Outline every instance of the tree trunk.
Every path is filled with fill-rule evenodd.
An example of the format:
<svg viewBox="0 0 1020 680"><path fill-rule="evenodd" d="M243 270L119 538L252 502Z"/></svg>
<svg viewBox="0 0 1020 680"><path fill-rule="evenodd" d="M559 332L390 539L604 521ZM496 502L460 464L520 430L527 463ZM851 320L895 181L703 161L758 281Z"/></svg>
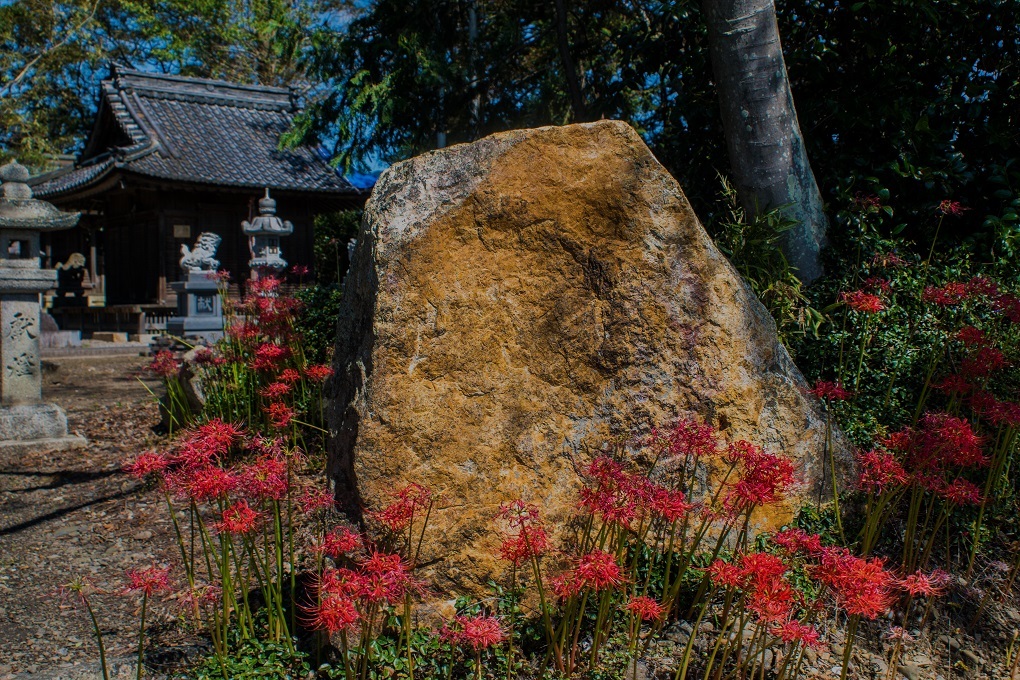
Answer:
<svg viewBox="0 0 1020 680"><path fill-rule="evenodd" d="M784 214L798 223L786 235L784 252L800 278L808 284L822 274L819 251L825 240L826 220L819 191L809 164L797 118L781 47L773 0L703 0L708 27L712 61L734 184L742 207L749 216L785 204Z"/></svg>
<svg viewBox="0 0 1020 680"><path fill-rule="evenodd" d="M571 53L568 30L568 16L564 0L555 0L557 47L559 52L570 97L573 116L572 122L578 122L586 119L585 103L582 91Z"/></svg>

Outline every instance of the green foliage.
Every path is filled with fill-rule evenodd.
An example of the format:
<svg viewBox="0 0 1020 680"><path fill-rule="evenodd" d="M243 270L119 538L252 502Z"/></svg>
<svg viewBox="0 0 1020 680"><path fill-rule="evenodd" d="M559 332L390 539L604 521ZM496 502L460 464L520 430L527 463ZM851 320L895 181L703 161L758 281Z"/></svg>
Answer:
<svg viewBox="0 0 1020 680"><path fill-rule="evenodd" d="M360 209L320 215L315 218L314 229L315 238L313 246L316 281L314 285L299 291L296 296L303 304L296 320L296 327L302 337L305 355L313 362L325 362L331 357L342 296L342 278L348 267L347 243L357 236L362 214Z"/></svg>
<svg viewBox="0 0 1020 680"><path fill-rule="evenodd" d="M788 345L793 337L802 336L809 332L816 335L824 319L820 312L811 307L800 282L782 252L783 237L796 223L784 217L781 207L760 214L749 221L737 201L736 192L726 179L722 177L722 196L728 211L708 227L716 243L748 283L775 320L781 340Z"/></svg>
<svg viewBox="0 0 1020 680"><path fill-rule="evenodd" d="M342 290L339 284L332 283L325 285L317 284L298 291L295 296L303 304L295 320L296 331L301 335L305 354L309 361L316 363L329 362L336 337L336 327L342 300Z"/></svg>
<svg viewBox="0 0 1020 680"><path fill-rule="evenodd" d="M363 210L347 210L338 212L318 215L314 218L314 240L313 247L316 282L320 285L340 284L349 264L348 260L347 247L350 240L358 236Z"/></svg>
<svg viewBox="0 0 1020 680"><path fill-rule="evenodd" d="M181 677L196 680L221 680L225 677L235 680L296 680L305 677L311 671L306 653L299 651L291 651L283 644L254 638L250 638L240 642L221 663L214 655L203 660L199 666Z"/></svg>

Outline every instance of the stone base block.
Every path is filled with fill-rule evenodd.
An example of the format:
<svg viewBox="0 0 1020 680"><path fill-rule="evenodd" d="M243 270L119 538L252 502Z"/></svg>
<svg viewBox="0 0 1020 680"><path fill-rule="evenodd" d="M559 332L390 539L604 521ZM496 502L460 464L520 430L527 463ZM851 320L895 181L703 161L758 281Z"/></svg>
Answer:
<svg viewBox="0 0 1020 680"><path fill-rule="evenodd" d="M105 342L122 343L126 343L128 340L128 334L123 332L103 332L97 331L92 334L92 340Z"/></svg>
<svg viewBox="0 0 1020 680"><path fill-rule="evenodd" d="M21 441L0 441L0 459L9 459L13 456L34 453L42 453L69 450L74 450L84 448L88 442L83 436L71 434L63 437Z"/></svg>
<svg viewBox="0 0 1020 680"><path fill-rule="evenodd" d="M66 415L57 405L47 403L0 406L0 453L7 454L18 452L35 452L81 448L87 443L82 436L68 434Z"/></svg>

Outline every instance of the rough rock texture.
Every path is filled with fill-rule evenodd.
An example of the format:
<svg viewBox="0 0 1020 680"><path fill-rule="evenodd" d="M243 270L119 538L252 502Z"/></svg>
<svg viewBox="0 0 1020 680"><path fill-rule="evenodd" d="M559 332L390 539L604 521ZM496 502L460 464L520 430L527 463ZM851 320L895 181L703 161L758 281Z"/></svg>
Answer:
<svg viewBox="0 0 1020 680"><path fill-rule="evenodd" d="M332 386L330 461L339 499L355 517L389 503L393 491L408 482L420 482L443 492L429 536L432 583L439 589L474 589L500 573L491 526L500 501L521 497L540 504L549 519L563 518L570 511L581 468L609 435L630 433L692 414L721 428L728 439L746 438L793 457L805 482L800 492L812 498L821 474L826 421L818 404L804 394L805 382L778 340L772 320L702 228L679 187L628 125L606 121L590 124L510 132L427 154L396 165L382 175L370 199L344 293Z"/></svg>

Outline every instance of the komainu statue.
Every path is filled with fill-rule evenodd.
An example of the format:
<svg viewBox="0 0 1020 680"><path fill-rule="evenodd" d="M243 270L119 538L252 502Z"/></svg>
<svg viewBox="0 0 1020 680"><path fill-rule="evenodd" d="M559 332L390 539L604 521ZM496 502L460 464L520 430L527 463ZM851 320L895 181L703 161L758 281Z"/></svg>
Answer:
<svg viewBox="0 0 1020 680"><path fill-rule="evenodd" d="M179 262L182 269L186 271L216 271L221 263L214 257L222 239L219 235L209 232L203 232L198 235L194 248L190 249L185 243L181 245L182 256Z"/></svg>

